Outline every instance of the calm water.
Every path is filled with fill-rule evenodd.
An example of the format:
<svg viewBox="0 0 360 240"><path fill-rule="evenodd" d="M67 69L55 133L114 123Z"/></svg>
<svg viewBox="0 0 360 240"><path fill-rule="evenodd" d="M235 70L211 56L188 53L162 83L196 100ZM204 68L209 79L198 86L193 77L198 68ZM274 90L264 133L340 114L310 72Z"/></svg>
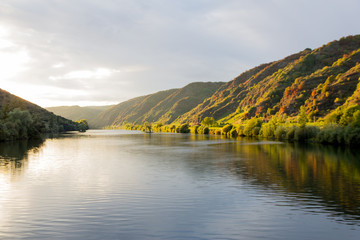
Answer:
<svg viewBox="0 0 360 240"><path fill-rule="evenodd" d="M0 239L277 239L360 239L360 151L322 146L299 146L268 141L234 140L184 134L146 134L133 132L105 131L89 131L83 134L69 134L42 142L0 143Z"/></svg>

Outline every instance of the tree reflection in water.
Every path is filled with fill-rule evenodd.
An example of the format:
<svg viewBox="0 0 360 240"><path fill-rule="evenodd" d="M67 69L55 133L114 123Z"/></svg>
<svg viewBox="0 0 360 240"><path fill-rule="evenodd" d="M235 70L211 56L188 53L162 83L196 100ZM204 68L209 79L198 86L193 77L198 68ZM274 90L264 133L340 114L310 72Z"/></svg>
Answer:
<svg viewBox="0 0 360 240"><path fill-rule="evenodd" d="M23 141L0 142L0 176L13 178L22 174L28 162L28 155L29 151L36 152L39 150L42 145L44 141L42 140L25 140Z"/></svg>
<svg viewBox="0 0 360 240"><path fill-rule="evenodd" d="M229 169L238 177L250 184L255 184L271 190L288 198L290 200L285 204L292 204L314 213L321 209L328 212L333 217L351 224L360 225L360 152L347 148L328 146L323 146L291 144L257 144L251 145L234 143L227 146L233 150L247 157L240 160L230 161Z"/></svg>

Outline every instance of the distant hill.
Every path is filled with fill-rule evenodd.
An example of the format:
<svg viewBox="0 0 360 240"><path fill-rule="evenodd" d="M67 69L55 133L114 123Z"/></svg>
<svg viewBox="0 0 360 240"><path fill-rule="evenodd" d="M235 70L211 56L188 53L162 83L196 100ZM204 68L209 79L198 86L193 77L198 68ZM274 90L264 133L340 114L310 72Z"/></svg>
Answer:
<svg viewBox="0 0 360 240"><path fill-rule="evenodd" d="M43 133L55 133L67 131L79 130L79 124L72 121L56 115L39 106L12 94L4 90L0 89L0 140L27 138Z"/></svg>
<svg viewBox="0 0 360 240"><path fill-rule="evenodd" d="M110 105L106 106L88 106L84 107L76 106L67 106L51 107L45 108L49 111L53 113L74 121L78 121L82 119L86 119L88 123L90 128L95 128L96 126L96 120L99 114L108 109L112 107L114 105Z"/></svg>
<svg viewBox="0 0 360 240"><path fill-rule="evenodd" d="M179 89L173 89L135 98L116 105L100 114L97 120L97 126L103 127L109 125L120 125L125 122L136 124L141 124L147 121L150 122L161 122L166 124L170 123L178 117L189 111L200 103L205 99L211 96L223 83L219 82L196 82Z"/></svg>

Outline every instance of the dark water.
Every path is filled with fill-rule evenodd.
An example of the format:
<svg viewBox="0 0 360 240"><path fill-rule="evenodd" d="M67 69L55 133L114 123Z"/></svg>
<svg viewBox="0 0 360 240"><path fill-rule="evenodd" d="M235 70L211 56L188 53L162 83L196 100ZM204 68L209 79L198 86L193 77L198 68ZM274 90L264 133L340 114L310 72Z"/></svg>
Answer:
<svg viewBox="0 0 360 240"><path fill-rule="evenodd" d="M360 239L360 151L323 146L300 146L267 141L243 140L237 141L211 137L182 134L146 134L122 131L90 131L84 134L65 135L59 138L38 142L0 143L0 239L302 239Z"/></svg>

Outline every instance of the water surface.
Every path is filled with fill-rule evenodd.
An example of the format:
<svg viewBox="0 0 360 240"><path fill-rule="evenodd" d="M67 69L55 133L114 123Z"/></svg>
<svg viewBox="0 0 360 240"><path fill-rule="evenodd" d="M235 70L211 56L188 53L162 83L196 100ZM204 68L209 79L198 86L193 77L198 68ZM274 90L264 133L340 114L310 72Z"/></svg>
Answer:
<svg viewBox="0 0 360 240"><path fill-rule="evenodd" d="M68 134L41 142L26 142L0 143L0 239L359 239L360 232L360 151L326 146L303 146L270 141L221 139L215 136L180 134L147 134L117 130L101 130L77 134Z"/></svg>

